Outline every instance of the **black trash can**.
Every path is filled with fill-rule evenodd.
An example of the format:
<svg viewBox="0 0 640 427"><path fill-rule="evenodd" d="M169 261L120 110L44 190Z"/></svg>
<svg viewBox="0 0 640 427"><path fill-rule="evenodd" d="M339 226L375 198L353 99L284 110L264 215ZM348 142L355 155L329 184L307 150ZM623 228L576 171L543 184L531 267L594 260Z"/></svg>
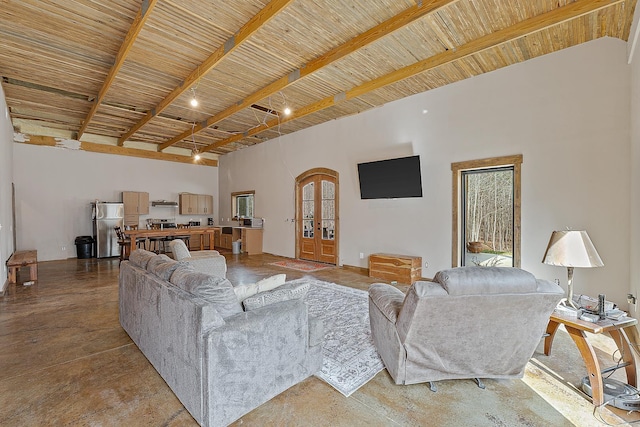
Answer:
<svg viewBox="0 0 640 427"><path fill-rule="evenodd" d="M79 236L75 238L75 242L77 253L77 259L86 259L92 257L92 249L94 241L93 236Z"/></svg>

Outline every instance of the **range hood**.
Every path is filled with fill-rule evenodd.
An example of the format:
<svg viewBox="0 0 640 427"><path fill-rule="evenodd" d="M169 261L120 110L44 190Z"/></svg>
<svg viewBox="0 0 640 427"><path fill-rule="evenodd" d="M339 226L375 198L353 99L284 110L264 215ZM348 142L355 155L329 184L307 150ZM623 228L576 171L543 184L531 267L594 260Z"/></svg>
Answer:
<svg viewBox="0 0 640 427"><path fill-rule="evenodd" d="M152 201L151 204L153 206L160 206L177 207L178 205L178 203L174 201L160 200L154 200L156 201Z"/></svg>

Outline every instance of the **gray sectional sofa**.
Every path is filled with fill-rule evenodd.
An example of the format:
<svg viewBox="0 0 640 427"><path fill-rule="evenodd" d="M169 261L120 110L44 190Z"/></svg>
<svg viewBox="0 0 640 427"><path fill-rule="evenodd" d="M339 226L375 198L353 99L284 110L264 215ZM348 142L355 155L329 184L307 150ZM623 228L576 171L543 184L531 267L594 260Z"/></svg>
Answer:
<svg viewBox="0 0 640 427"><path fill-rule="evenodd" d="M199 424L205 426L222 426L227 425L320 369L322 362L322 324L309 317L300 285L285 285L264 295L258 294L251 305L239 303L230 281L226 279L197 272L187 264L142 250L136 250L121 264L119 280L120 324Z"/></svg>

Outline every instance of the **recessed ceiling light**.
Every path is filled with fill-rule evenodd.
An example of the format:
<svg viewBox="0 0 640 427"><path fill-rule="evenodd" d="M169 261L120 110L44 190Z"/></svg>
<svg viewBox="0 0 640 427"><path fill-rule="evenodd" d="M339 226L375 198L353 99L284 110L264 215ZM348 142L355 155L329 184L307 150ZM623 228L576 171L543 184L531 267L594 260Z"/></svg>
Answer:
<svg viewBox="0 0 640 427"><path fill-rule="evenodd" d="M427 109L423 109L422 112L422 114L427 114L428 112L428 110Z"/></svg>
<svg viewBox="0 0 640 427"><path fill-rule="evenodd" d="M196 97L192 98L190 102L191 106L196 107L198 106L198 102L196 98L194 98Z"/></svg>
<svg viewBox="0 0 640 427"><path fill-rule="evenodd" d="M285 107L285 109L283 111L284 115L286 116L290 115L292 111L289 107Z"/></svg>

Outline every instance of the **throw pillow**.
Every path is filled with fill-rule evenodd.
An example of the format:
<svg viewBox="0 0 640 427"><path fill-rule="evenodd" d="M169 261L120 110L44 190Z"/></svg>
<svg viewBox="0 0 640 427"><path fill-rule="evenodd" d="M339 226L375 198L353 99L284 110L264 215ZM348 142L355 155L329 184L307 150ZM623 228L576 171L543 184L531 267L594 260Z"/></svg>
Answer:
<svg viewBox="0 0 640 427"><path fill-rule="evenodd" d="M196 272L189 269L179 268L171 275L170 282L176 286L212 304L218 313L224 318L237 314L242 312L242 307L237 299L231 283L228 279L209 275L204 273Z"/></svg>
<svg viewBox="0 0 640 427"><path fill-rule="evenodd" d="M133 264L145 270L150 259L156 256L156 254L152 252L147 251L143 249L136 249L130 254L129 261Z"/></svg>
<svg viewBox="0 0 640 427"><path fill-rule="evenodd" d="M277 274L261 280L257 282L258 288L258 292L263 292L271 290L276 288L282 285L286 282L286 274Z"/></svg>
<svg viewBox="0 0 640 427"><path fill-rule="evenodd" d="M238 299L241 303L243 300L260 292L263 292L274 289L284 284L286 280L286 274L279 274L261 280L255 283L249 284L241 285L234 287L234 291Z"/></svg>
<svg viewBox="0 0 640 427"><path fill-rule="evenodd" d="M243 301L245 311L251 311L274 303L296 299L302 299L307 293L310 287L310 283L305 283L301 284L289 284L283 285L273 290L259 293L254 296L248 298Z"/></svg>
<svg viewBox="0 0 640 427"><path fill-rule="evenodd" d="M241 302L245 299L254 295L258 293L258 287L257 283L248 284L236 286L233 289L236 295L238 301Z"/></svg>

